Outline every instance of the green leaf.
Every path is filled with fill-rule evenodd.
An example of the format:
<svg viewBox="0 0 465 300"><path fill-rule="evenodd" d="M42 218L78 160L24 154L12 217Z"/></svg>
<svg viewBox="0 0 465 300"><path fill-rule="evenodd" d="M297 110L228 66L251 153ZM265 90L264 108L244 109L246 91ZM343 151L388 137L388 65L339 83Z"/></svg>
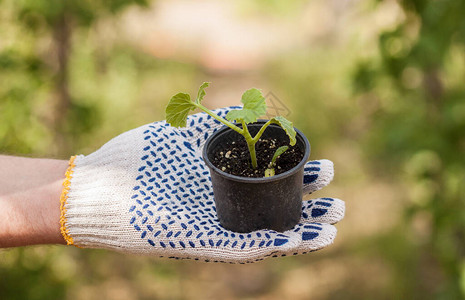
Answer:
<svg viewBox="0 0 465 300"><path fill-rule="evenodd" d="M277 158L279 156L285 152L289 147L287 146L282 146L278 148L274 154L272 159L271 163L274 165Z"/></svg>
<svg viewBox="0 0 465 300"><path fill-rule="evenodd" d="M265 170L265 177L271 177L275 175L275 171L274 168L269 168Z"/></svg>
<svg viewBox="0 0 465 300"><path fill-rule="evenodd" d="M196 101L197 104L200 104L206 94L205 89L205 88L209 86L210 82L203 82L203 83L199 88L199 89Z"/></svg>
<svg viewBox="0 0 465 300"><path fill-rule="evenodd" d="M293 123L288 120L282 116L278 116L271 119L271 123L274 123L280 125L285 131L289 137L290 141L290 145L293 146L296 144L296 134L295 130L293 126Z"/></svg>
<svg viewBox="0 0 465 300"><path fill-rule="evenodd" d="M170 124L171 126L176 127L186 127L188 113L196 108L195 102L192 102L189 95L184 93L178 93L171 98L167 106L165 111L166 115L166 122Z"/></svg>
<svg viewBox="0 0 465 300"><path fill-rule="evenodd" d="M242 96L241 102L244 104L243 108L239 110L232 110L226 115L226 119L230 121L235 121L239 122L243 121L247 124L249 123L256 122L257 118L265 114L266 108L265 98L259 90L255 88L253 88L246 91Z"/></svg>

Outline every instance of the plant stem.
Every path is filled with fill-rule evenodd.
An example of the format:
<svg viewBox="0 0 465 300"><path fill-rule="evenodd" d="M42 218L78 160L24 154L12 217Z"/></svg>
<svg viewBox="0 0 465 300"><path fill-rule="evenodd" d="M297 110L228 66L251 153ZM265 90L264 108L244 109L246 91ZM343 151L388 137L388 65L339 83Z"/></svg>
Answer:
<svg viewBox="0 0 465 300"><path fill-rule="evenodd" d="M242 135L244 134L244 130L236 126L227 120L215 114L201 104L199 103L194 103L197 107L206 113L211 116L225 125L229 127L237 132Z"/></svg>
<svg viewBox="0 0 465 300"><path fill-rule="evenodd" d="M253 142L256 143L262 135L267 127L271 124L272 120L267 121L262 127L261 127L259 131L255 136L254 138L253 136Z"/></svg>
<svg viewBox="0 0 465 300"><path fill-rule="evenodd" d="M257 168L257 164L255 148L255 144L253 143L248 143L248 146L251 158L252 163L252 167L255 169Z"/></svg>
<svg viewBox="0 0 465 300"><path fill-rule="evenodd" d="M264 125L253 139L248 129L247 124L242 120L242 129L233 124L227 120L215 114L201 104L199 103L194 103L197 107L206 113L222 123L242 135L246 140L250 154L251 158L252 166L255 170L257 167L257 161L256 156L255 145L259 138L263 133L265 127L269 125L270 121L264 124Z"/></svg>
<svg viewBox="0 0 465 300"><path fill-rule="evenodd" d="M251 159L252 165L252 166L255 170L257 167L257 163L255 147L256 142L255 142L250 133L248 130L247 124L242 120L242 125L244 133L243 136L245 137L248 147Z"/></svg>

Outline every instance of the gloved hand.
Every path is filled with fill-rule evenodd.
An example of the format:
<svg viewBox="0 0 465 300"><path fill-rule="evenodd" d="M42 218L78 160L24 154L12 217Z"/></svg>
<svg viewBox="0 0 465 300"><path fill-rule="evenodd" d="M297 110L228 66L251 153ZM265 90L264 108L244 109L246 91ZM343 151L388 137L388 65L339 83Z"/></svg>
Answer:
<svg viewBox="0 0 465 300"><path fill-rule="evenodd" d="M268 257L302 254L323 248L332 243L336 235L336 229L333 225L344 217L344 201L332 198L320 198L302 202L302 220L291 230L282 233L270 230L263 230L242 234L226 230L220 225L216 215L212 187L208 170L201 157L202 147L208 137L223 125L203 112L189 116L186 128L175 128L163 121L145 125L122 134L111 140L95 152L87 156L79 155L71 159L61 199L61 218L62 232L66 241L79 247L102 248L124 252L174 258L183 258L207 261L241 263L258 261ZM311 193L329 184L333 177L333 163L327 160L309 161L305 168L303 187L304 193ZM235 106L214 111L222 117Z"/></svg>

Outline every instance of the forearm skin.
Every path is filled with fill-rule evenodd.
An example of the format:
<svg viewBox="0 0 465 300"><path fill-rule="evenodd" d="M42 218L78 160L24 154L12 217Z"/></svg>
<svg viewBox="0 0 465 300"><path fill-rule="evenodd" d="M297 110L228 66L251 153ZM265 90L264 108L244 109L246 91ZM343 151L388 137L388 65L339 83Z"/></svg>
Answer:
<svg viewBox="0 0 465 300"><path fill-rule="evenodd" d="M60 231L60 197L63 188L62 184L65 177L65 173L69 162L62 160L28 158L0 155L0 248L23 246L41 244L66 244Z"/></svg>

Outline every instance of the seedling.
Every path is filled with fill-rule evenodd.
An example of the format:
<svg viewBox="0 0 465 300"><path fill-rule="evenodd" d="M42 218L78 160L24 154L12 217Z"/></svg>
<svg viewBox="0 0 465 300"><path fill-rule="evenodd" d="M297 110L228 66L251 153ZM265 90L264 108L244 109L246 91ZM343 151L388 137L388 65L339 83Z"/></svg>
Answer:
<svg viewBox="0 0 465 300"><path fill-rule="evenodd" d="M229 111L226 116L226 119L217 115L201 104L205 94L205 88L209 86L209 82L204 82L200 87L196 98L193 102L188 94L182 93L178 93L171 98L166 110L166 120L171 126L178 127L186 127L188 114L192 110L198 108L230 128L243 136L247 143L251 159L252 166L255 170L257 167L257 162L255 149L255 145L262 135L267 127L271 124L277 124L283 128L290 140L290 146L296 145L296 133L292 123L280 115L267 121L253 137L247 128L247 124L256 122L257 118L265 114L267 106L266 107L265 98L259 90L255 88L247 90L242 96L241 102L243 103L243 108ZM277 157L287 150L284 145L277 150L270 165L273 166ZM243 124L241 128L230 122L235 122Z"/></svg>
<svg viewBox="0 0 465 300"><path fill-rule="evenodd" d="M272 158L272 160L269 164L267 169L265 171L265 177L270 177L275 175L275 170L274 168L276 164L276 159L288 149L288 146L282 146L277 149Z"/></svg>

